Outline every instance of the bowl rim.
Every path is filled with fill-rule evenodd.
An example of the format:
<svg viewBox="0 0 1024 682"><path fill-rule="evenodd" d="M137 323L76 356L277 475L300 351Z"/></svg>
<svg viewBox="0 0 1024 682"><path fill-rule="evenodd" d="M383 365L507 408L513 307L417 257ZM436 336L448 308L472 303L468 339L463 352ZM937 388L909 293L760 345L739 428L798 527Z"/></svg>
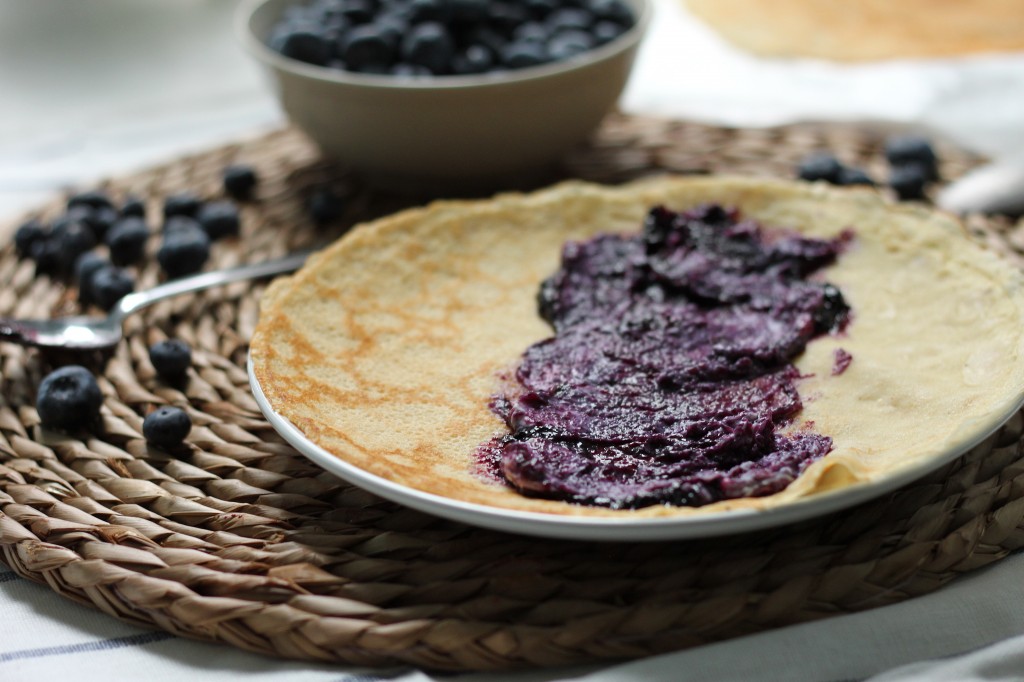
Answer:
<svg viewBox="0 0 1024 682"><path fill-rule="evenodd" d="M631 27L608 43L562 60L516 70L485 74L432 76L417 78L404 78L388 75L365 74L310 64L286 57L271 49L253 29L252 22L258 11L267 4L278 2L291 5L300 4L303 0L243 0L237 8L235 18L235 34L249 54L278 70L315 80L345 85L389 90L432 91L502 86L545 79L605 61L638 45L648 28L653 12L653 0L624 0L636 11L635 21Z"/></svg>

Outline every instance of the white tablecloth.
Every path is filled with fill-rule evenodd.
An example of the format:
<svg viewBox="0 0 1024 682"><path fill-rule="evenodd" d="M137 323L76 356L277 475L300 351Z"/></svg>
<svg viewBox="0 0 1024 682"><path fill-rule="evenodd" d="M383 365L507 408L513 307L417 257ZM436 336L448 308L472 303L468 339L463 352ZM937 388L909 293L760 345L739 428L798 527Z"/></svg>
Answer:
<svg viewBox="0 0 1024 682"><path fill-rule="evenodd" d="M0 220L43 200L59 187L87 185L102 176L125 172L278 125L282 119L260 76L230 38L234 3L226 0L79 0L75 2L0 0ZM656 0L656 19L622 103L625 110L737 125L768 125L803 119L876 120L924 126L990 155L1024 149L1024 55L848 66L812 61L761 60L735 51L686 14L677 0ZM703 679L720 680L1021 680L1024 670L1024 558L1015 555L925 597L861 613L778 630L669 655L616 665L498 675L440 676L436 679L522 682L547 680L618 681ZM230 679L347 682L435 680L419 671L350 670L343 667L278 661L224 646L188 641L159 632L141 630L75 604L0 567L0 680L131 680L200 682Z"/></svg>

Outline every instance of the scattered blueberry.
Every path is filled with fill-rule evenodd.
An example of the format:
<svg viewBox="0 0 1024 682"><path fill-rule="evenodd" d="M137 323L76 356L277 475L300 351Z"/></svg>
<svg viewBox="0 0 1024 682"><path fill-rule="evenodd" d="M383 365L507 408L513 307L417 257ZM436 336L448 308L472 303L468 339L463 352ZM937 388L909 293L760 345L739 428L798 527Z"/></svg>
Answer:
<svg viewBox="0 0 1024 682"><path fill-rule="evenodd" d="M25 222L18 227L15 233L14 238L15 248L18 255L23 258L31 255L34 245L46 239L47 234L47 230L40 220L34 218Z"/></svg>
<svg viewBox="0 0 1024 682"><path fill-rule="evenodd" d="M48 274L65 275L69 273L78 257L96 246L96 239L91 229L83 222L76 222L61 221L55 222L44 242L42 250L33 249L33 255L37 263L37 269Z"/></svg>
<svg viewBox="0 0 1024 682"><path fill-rule="evenodd" d="M85 219L86 223L92 230L97 242L103 241L108 231L120 217L118 211L110 207L102 207L93 210Z"/></svg>
<svg viewBox="0 0 1024 682"><path fill-rule="evenodd" d="M196 218L182 215L175 215L166 219L161 230L165 234L182 229L191 230L198 229L202 230L202 227Z"/></svg>
<svg viewBox="0 0 1024 682"><path fill-rule="evenodd" d="M108 194L101 190L91 190L76 194L70 197L67 202L67 208L70 209L76 206L83 205L93 209L98 209L105 208L109 209L113 208L113 203Z"/></svg>
<svg viewBox="0 0 1024 682"><path fill-rule="evenodd" d="M314 222L320 225L329 223L337 219L343 214L345 207L344 199L330 187L321 186L314 189L307 200L307 209Z"/></svg>
<svg viewBox="0 0 1024 682"><path fill-rule="evenodd" d="M74 265L74 279L79 291L79 300L84 306L94 302L91 283L92 276L100 269L112 266L109 260L95 251L89 251L79 256Z"/></svg>
<svg viewBox="0 0 1024 682"><path fill-rule="evenodd" d="M809 181L824 181L838 185L844 167L834 155L826 152L812 154L804 158L798 166L798 178Z"/></svg>
<svg viewBox="0 0 1024 682"><path fill-rule="evenodd" d="M199 224L212 241L239 234L240 228L240 218L238 208L229 201L215 201L204 204L197 213L196 217Z"/></svg>
<svg viewBox="0 0 1024 682"><path fill-rule="evenodd" d="M919 164L907 164L893 167L889 177L889 184L900 200L916 200L925 198L925 190L928 183L928 173L926 168Z"/></svg>
<svg viewBox="0 0 1024 682"><path fill-rule="evenodd" d="M188 192L171 195L165 198L163 209L164 217L169 218L173 216L182 216L194 217L202 204L202 199L195 194Z"/></svg>
<svg viewBox="0 0 1024 682"><path fill-rule="evenodd" d="M77 430L90 425L97 420L103 400L102 394L95 378L89 370L79 365L68 365L55 370L42 379L38 389L36 406L41 422L45 427L69 430Z"/></svg>
<svg viewBox="0 0 1024 682"><path fill-rule="evenodd" d="M251 198L258 183L258 178L256 172L251 166L238 164L226 167L223 172L223 182L224 188L227 194L232 197L239 200L247 200Z"/></svg>
<svg viewBox="0 0 1024 682"><path fill-rule="evenodd" d="M873 186L877 183L862 169L854 167L848 167L844 166L841 170L838 182L839 185L849 186L860 185Z"/></svg>
<svg viewBox="0 0 1024 682"><path fill-rule="evenodd" d="M890 165L894 168L911 164L918 165L924 173L926 181L934 181L939 179L937 156L929 139L918 135L895 135L888 138L885 142L885 156Z"/></svg>
<svg viewBox="0 0 1024 682"><path fill-rule="evenodd" d="M97 268L92 274L88 283L88 292L91 299L101 308L108 311L112 309L120 299L133 291L135 286L134 278L125 270L112 266Z"/></svg>
<svg viewBox="0 0 1024 682"><path fill-rule="evenodd" d="M142 430L143 435L147 442L157 447L168 449L181 445L192 429L192 421L188 414L181 408L172 406L161 406L149 414L144 418Z"/></svg>
<svg viewBox="0 0 1024 682"><path fill-rule="evenodd" d="M73 261L68 256L57 240L46 238L33 243L30 256L35 262L36 275L60 276L66 273Z"/></svg>
<svg viewBox="0 0 1024 682"><path fill-rule="evenodd" d="M130 216L144 218L146 217L146 204L142 199L133 196L127 198L121 208L121 216L126 217Z"/></svg>
<svg viewBox="0 0 1024 682"><path fill-rule="evenodd" d="M210 238L198 224L192 225L185 224L178 228L165 230L162 244L157 252L157 260L169 278L176 278L200 271L210 256Z"/></svg>
<svg viewBox="0 0 1024 682"><path fill-rule="evenodd" d="M105 241L109 249L111 261L116 265L122 266L137 263L144 256L146 244L150 234L150 229L143 218L135 216L129 216L119 220L106 234Z"/></svg>
<svg viewBox="0 0 1024 682"><path fill-rule="evenodd" d="M185 342L178 339L166 339L153 344L149 349L149 358L156 372L164 379L174 381L178 380L184 376L191 365L192 360L191 347Z"/></svg>

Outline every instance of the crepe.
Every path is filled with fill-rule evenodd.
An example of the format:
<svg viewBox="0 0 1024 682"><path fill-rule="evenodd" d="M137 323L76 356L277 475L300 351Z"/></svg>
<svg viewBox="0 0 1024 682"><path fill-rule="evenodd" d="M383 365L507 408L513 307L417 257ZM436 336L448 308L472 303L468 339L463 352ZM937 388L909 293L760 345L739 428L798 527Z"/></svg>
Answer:
<svg viewBox="0 0 1024 682"><path fill-rule="evenodd" d="M943 0L847 0L843 2L812 0L684 0L691 12L740 48L766 56L801 56L846 61L923 57L940 57L1024 49L1024 5L1018 0L972 0L966 3Z"/></svg>
<svg viewBox="0 0 1024 682"><path fill-rule="evenodd" d="M489 200L439 202L362 225L314 257L295 275L275 281L265 296L250 352L253 371L270 406L321 448L363 470L408 487L471 503L563 515L633 516L698 515L734 509L767 509L828 491L896 476L970 447L1010 417L1024 396L1024 276L1004 260L970 241L958 221L918 205L892 205L871 189L841 189L818 184L733 177L666 178L614 188L571 182L531 194L505 194ZM798 385L805 407L793 429L809 426L834 440L833 452L813 464L783 492L767 497L730 500L696 508L658 506L635 510L610 510L526 497L474 474L474 454L479 445L506 429L487 404L527 346L553 333L536 312L537 285L558 268L562 243L602 233L636 233L649 207L661 204L678 211L708 201L734 207L770 228L794 229L813 237L833 237L852 227L855 240L824 275L841 289L854 314L846 332L813 340L795 364L805 376ZM852 354L853 362L838 376L830 372L837 347Z"/></svg>

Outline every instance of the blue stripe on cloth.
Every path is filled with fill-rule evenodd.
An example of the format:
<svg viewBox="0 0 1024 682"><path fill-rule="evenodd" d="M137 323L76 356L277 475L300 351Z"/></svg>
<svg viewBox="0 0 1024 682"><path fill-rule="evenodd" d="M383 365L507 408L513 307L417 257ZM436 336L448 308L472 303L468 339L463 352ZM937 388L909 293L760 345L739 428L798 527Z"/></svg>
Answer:
<svg viewBox="0 0 1024 682"><path fill-rule="evenodd" d="M0 572L0 583L4 583L16 580L21 579L21 576L16 573L12 571L7 571L5 572Z"/></svg>
<svg viewBox="0 0 1024 682"><path fill-rule="evenodd" d="M136 646L158 642L173 638L173 634L162 632L148 632L134 635L76 644L22 650L7 652L0 652L0 664L15 660L39 658L61 655L100 651Z"/></svg>

